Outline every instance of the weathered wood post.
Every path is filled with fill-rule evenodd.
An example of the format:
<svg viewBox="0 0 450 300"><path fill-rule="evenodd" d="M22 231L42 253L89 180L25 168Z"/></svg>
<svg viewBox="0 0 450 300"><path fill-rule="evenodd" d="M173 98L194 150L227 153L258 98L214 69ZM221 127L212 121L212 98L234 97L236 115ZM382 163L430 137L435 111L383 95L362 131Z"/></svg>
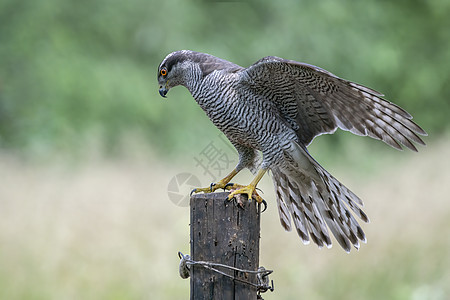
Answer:
<svg viewBox="0 0 450 300"><path fill-rule="evenodd" d="M221 193L197 194L192 196L190 200L190 229L191 260L196 261L201 261L221 264L240 269L258 271L259 261L260 219L261 207L254 201L244 201L242 209L231 202L226 203L227 192ZM230 276L229 277L199 265L190 265L191 284L190 299L257 299L257 286L258 281L257 274L245 273L230 269L216 268Z"/></svg>

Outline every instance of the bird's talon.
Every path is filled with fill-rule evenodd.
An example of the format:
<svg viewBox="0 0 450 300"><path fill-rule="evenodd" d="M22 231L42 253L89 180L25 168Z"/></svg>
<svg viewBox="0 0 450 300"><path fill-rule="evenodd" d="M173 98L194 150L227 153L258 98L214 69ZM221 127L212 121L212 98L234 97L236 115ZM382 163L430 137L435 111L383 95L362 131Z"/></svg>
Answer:
<svg viewBox="0 0 450 300"><path fill-rule="evenodd" d="M229 190L232 192L233 192L240 189L246 188L246 186L234 183L229 183L224 186L224 189Z"/></svg>
<svg viewBox="0 0 450 300"><path fill-rule="evenodd" d="M190 192L190 196L192 196L192 194L196 192L197 188L195 188Z"/></svg>
<svg viewBox="0 0 450 300"><path fill-rule="evenodd" d="M264 206L264 209L260 212L263 213L267 208L267 203L263 198L261 202Z"/></svg>
<svg viewBox="0 0 450 300"><path fill-rule="evenodd" d="M228 189L228 188L232 188L234 185L234 183L228 183L223 187L224 191Z"/></svg>

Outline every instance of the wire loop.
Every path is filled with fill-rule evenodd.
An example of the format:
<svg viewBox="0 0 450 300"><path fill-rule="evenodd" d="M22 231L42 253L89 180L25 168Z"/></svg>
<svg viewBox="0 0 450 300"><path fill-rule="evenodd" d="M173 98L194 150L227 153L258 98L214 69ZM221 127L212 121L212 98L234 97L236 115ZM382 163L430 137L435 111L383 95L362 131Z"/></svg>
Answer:
<svg viewBox="0 0 450 300"><path fill-rule="evenodd" d="M180 258L179 271L181 278L186 279L190 277L190 265L196 265L220 274L227 277L232 279L252 286L257 288L258 294L266 292L267 290L274 291L273 279L269 281L269 276L274 270L266 270L263 266L259 267L257 271L241 269L226 265L217 263L202 261L193 261L189 255L185 255L179 251L177 256ZM220 268L226 269L242 273L256 274L258 283L255 283L244 280L228 274L218 269Z"/></svg>

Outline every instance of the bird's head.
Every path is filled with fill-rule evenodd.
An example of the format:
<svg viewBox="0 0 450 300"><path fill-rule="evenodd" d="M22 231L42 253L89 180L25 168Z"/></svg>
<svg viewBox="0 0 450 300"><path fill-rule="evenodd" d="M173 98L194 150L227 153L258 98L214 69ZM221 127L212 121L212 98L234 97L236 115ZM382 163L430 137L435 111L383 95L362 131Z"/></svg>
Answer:
<svg viewBox="0 0 450 300"><path fill-rule="evenodd" d="M165 97L170 88L180 85L183 85L191 91L195 87L203 80L203 78L214 71L218 70L227 69L231 71L242 69L243 68L232 63L208 54L187 50L180 50L168 54L161 63L158 68L158 74L159 92L162 97Z"/></svg>
<svg viewBox="0 0 450 300"><path fill-rule="evenodd" d="M170 88L180 85L186 85L186 71L192 63L192 61L190 58L192 51L182 50L180 51L173 52L166 56L159 66L158 69L158 74L159 92L162 97L166 97L166 95Z"/></svg>

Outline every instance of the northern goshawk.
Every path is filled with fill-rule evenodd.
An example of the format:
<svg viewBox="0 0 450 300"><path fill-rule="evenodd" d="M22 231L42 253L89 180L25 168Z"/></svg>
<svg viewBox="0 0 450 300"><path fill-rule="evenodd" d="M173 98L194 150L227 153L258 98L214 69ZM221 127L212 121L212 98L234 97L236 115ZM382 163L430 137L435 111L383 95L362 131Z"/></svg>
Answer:
<svg viewBox="0 0 450 300"><path fill-rule="evenodd" d="M186 87L209 118L227 137L239 153L239 163L229 175L207 188L198 188L194 192L212 192L220 188L230 188L229 182L242 168L260 169L253 181L248 186L232 185L228 200L241 193L260 202L261 198L255 191L256 186L268 169L272 173L281 224L286 230L290 230L292 221L303 243L308 244L311 238L320 248L324 245L331 247L331 241L327 226L344 250L349 252L352 245L359 249L359 240L366 242L365 234L350 210L364 222L368 222L368 217L361 209L363 203L357 196L326 171L320 164L311 157L306 148L316 136L326 133L333 133L338 127L358 135L371 137L380 140L397 149L402 149L401 144L412 150L418 151L412 142L425 145L419 135L427 136L426 132L411 120L412 116L402 108L382 98L383 94L359 84L342 79L327 71L316 66L271 56L263 58L246 68L208 54L185 50L170 53L158 67L159 94L165 98L169 88L181 85ZM259 150L262 154L262 163L258 162Z"/></svg>

